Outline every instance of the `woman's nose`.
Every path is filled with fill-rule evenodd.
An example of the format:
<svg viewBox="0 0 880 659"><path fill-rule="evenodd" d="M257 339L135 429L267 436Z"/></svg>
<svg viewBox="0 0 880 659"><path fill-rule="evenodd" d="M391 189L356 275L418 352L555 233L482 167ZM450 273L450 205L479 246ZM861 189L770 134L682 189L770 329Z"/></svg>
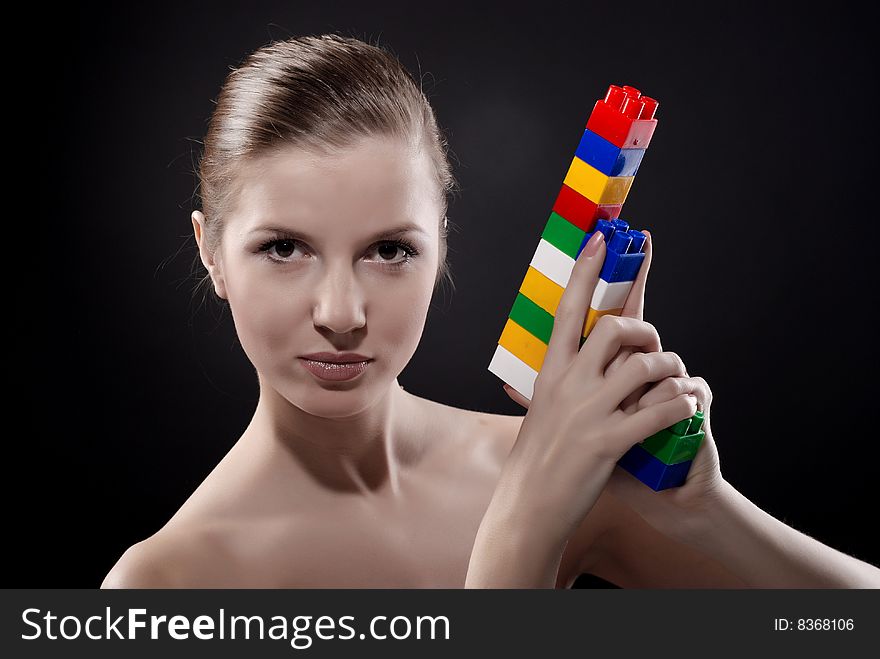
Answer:
<svg viewBox="0 0 880 659"><path fill-rule="evenodd" d="M363 298L360 287L352 272L343 273L338 271L327 275L315 290L315 298L313 316L315 325L323 326L337 333L343 334L363 326L365 322L365 314Z"/></svg>

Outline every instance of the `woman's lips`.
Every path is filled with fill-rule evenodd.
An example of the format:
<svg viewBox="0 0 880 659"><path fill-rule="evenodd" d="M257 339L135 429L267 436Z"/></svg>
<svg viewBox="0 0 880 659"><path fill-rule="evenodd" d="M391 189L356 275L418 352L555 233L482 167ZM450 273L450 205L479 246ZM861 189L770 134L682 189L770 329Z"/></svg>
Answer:
<svg viewBox="0 0 880 659"><path fill-rule="evenodd" d="M300 360L306 369L320 379L332 381L341 381L353 379L365 371L368 365L373 360L358 362L342 363L323 362L300 357Z"/></svg>

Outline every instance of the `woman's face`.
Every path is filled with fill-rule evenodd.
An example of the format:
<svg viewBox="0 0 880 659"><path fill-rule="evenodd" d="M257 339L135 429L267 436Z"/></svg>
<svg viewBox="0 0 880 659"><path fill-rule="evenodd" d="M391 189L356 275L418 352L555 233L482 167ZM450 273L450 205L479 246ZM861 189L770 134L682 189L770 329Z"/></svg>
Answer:
<svg viewBox="0 0 880 659"><path fill-rule="evenodd" d="M256 162L245 172L236 208L228 217L217 262L221 293L228 300L241 346L259 373L264 386L270 386L291 403L313 415L341 418L355 414L381 399L414 354L422 334L439 264L438 222L441 208L428 154L411 150L402 141L367 137L337 156L318 155L292 147ZM328 382L309 371L301 356L309 353L354 351L372 360L355 379ZM388 233L403 227L407 229L393 235Z"/></svg>

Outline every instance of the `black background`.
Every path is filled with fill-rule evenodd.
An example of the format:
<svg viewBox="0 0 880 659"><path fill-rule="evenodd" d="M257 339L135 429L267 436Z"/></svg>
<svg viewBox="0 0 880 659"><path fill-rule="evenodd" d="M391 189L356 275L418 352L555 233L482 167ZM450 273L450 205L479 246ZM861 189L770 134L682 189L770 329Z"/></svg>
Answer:
<svg viewBox="0 0 880 659"><path fill-rule="evenodd" d="M251 418L258 391L252 367L237 344L230 317L192 297L194 245L189 215L197 207L195 170L212 103L226 74L248 53L273 39L334 31L387 45L422 80L449 138L462 191L450 207L450 258L457 289L437 293L418 352L399 378L407 390L450 405L504 414L522 414L486 367L593 104L611 83L633 85L660 101L658 129L621 216L654 234L655 254L645 316L658 327L666 349L680 353L692 374L705 376L714 391L712 419L725 477L763 509L829 545L877 564L880 551L874 527L879 450L873 421L876 336L874 167L878 106L867 16L841 2L812 15L796 5L691 7L670 3L545 3L529 11L503 3L477 10L444 4L250 3L86 8L50 24L57 37L30 43L52 55L53 65L27 70L41 100L25 106L44 119L30 177L34 215L9 223L35 232L10 244L30 275L10 280L10 298L21 306L11 358L27 358L11 397L10 448L4 486L18 568L5 581L15 587L96 587L124 549L161 528L231 446Z"/></svg>

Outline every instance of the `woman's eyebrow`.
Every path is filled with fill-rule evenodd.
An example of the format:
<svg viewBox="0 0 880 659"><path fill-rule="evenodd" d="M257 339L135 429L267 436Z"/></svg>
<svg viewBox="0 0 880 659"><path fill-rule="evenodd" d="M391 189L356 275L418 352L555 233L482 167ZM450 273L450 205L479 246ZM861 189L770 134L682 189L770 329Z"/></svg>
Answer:
<svg viewBox="0 0 880 659"><path fill-rule="evenodd" d="M372 236L369 240L378 240L394 238L410 232L416 232L428 236L428 234L420 225L413 223L409 223L396 227L383 230ZM270 225L265 225L254 229L249 233L268 232L289 235L296 239L301 239L306 242L315 242L314 238L304 232L280 226Z"/></svg>

